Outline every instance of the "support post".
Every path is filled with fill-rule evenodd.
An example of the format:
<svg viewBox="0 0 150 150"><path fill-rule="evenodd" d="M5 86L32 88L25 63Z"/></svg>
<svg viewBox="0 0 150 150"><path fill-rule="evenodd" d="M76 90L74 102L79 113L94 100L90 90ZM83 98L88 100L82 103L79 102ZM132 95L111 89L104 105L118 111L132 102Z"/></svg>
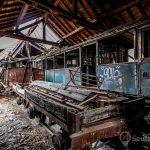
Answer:
<svg viewBox="0 0 150 150"><path fill-rule="evenodd" d="M141 86L140 81L141 77L140 73L141 75L140 66L142 59L144 59L144 55L142 53L142 48L141 43L142 45L141 39L142 41L142 35L140 34L142 34L140 29L136 29L135 32L134 45L135 55L135 59L137 59L138 60L136 72L137 87L137 95L140 95L141 93Z"/></svg>
<svg viewBox="0 0 150 150"><path fill-rule="evenodd" d="M53 69L55 69L55 56L53 56Z"/></svg>
<svg viewBox="0 0 150 150"><path fill-rule="evenodd" d="M97 40L96 45L96 68L99 64L99 42Z"/></svg>
<svg viewBox="0 0 150 150"><path fill-rule="evenodd" d="M45 59L45 70L47 70L47 56Z"/></svg>
<svg viewBox="0 0 150 150"><path fill-rule="evenodd" d="M66 53L64 51L64 68L66 68Z"/></svg>
<svg viewBox="0 0 150 150"><path fill-rule="evenodd" d="M79 65L81 69L82 66L82 47L79 47Z"/></svg>
<svg viewBox="0 0 150 150"><path fill-rule="evenodd" d="M43 22L43 40L46 40L46 24L44 19Z"/></svg>

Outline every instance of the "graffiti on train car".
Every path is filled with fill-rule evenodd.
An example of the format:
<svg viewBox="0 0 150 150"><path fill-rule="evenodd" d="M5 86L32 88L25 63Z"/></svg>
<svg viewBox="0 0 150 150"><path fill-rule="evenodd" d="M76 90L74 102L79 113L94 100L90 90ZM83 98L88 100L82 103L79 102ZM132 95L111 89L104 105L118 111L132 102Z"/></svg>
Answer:
<svg viewBox="0 0 150 150"><path fill-rule="evenodd" d="M140 77L141 88L141 95L145 96L149 96L150 98L150 63L141 63L140 66L141 77L140 75L141 79Z"/></svg>
<svg viewBox="0 0 150 150"><path fill-rule="evenodd" d="M66 68L65 71L65 84L69 84L72 85L73 83L73 82L78 85L81 85L81 81L80 72L81 69L78 67L74 67L76 68ZM70 71L72 71L72 75L73 73L74 75L72 78L73 81L71 81Z"/></svg>
<svg viewBox="0 0 150 150"><path fill-rule="evenodd" d="M101 65L97 67L97 75L102 82L101 89L110 90L121 92L129 94L136 94L137 92L137 88L136 83L137 85L136 74L136 64L134 63L127 63L125 64L117 64L105 65Z"/></svg>

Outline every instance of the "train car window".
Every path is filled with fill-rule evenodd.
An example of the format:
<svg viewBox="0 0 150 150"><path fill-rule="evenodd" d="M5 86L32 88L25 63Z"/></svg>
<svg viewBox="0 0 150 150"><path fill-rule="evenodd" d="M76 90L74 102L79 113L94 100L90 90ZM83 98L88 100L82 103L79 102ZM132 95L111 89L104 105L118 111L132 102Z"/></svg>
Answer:
<svg viewBox="0 0 150 150"><path fill-rule="evenodd" d="M78 49L67 53L66 54L66 68L75 67L79 67L79 50Z"/></svg>
<svg viewBox="0 0 150 150"><path fill-rule="evenodd" d="M99 50L99 64L105 64L114 63L127 62L128 58L127 54L127 50L124 48L117 45L100 45Z"/></svg>
<svg viewBox="0 0 150 150"><path fill-rule="evenodd" d="M53 58L47 58L46 64L47 62L46 66L47 71L48 70L53 69Z"/></svg>
<svg viewBox="0 0 150 150"><path fill-rule="evenodd" d="M55 65L54 63L55 69L59 69L64 68L64 54L59 54L61 55L56 55L55 58Z"/></svg>
<svg viewBox="0 0 150 150"><path fill-rule="evenodd" d="M144 44L144 57L150 57L150 29L148 29L144 31L143 34L144 40L143 38Z"/></svg>

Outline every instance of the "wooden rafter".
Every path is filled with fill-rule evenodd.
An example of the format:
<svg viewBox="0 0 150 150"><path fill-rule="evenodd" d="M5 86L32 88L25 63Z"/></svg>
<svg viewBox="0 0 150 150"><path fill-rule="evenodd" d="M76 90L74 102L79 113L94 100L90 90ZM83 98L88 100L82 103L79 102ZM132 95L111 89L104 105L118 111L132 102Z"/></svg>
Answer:
<svg viewBox="0 0 150 150"><path fill-rule="evenodd" d="M25 16L27 11L28 11L29 5L25 4L22 9L20 13L17 21L16 28L18 28L20 24L22 24L24 17Z"/></svg>
<svg viewBox="0 0 150 150"><path fill-rule="evenodd" d="M27 0L29 1L24 0L20 0L20 2L28 4L32 7L34 7L41 10L42 11L46 12L46 13L50 14L49 10L53 10L59 13L56 14L62 17L70 20L74 20L79 24L83 26L87 26L85 27L95 30L97 30L98 32L99 28L99 27L94 23L88 21L83 18L80 17L59 7L45 1L40 0L36 1L38 0Z"/></svg>
<svg viewBox="0 0 150 150"><path fill-rule="evenodd" d="M14 57L20 52L24 45L24 41L23 41L16 47L15 47L14 51L13 49L12 57ZM33 33L37 26L37 24L31 27L30 28L27 33L27 36L29 36Z"/></svg>
<svg viewBox="0 0 150 150"><path fill-rule="evenodd" d="M2 8L5 1L6 0L1 0L0 3L0 8Z"/></svg>
<svg viewBox="0 0 150 150"><path fill-rule="evenodd" d="M133 1L132 1L125 5L121 6L116 9L114 9L114 8L107 12L101 15L100 16L101 19L103 16L103 18L106 17L110 17L120 13L121 12L134 6L135 5L136 5L142 1L143 0L135 0Z"/></svg>
<svg viewBox="0 0 150 150"><path fill-rule="evenodd" d="M9 31L3 33L8 37L17 39L25 41L34 42L38 42L39 43L51 45L58 46L59 44L60 43L49 41L43 40L31 37L25 36L27 35L17 34L12 33Z"/></svg>
<svg viewBox="0 0 150 150"><path fill-rule="evenodd" d="M77 15L77 7L78 1L76 0L72 0L72 13L76 15Z"/></svg>
<svg viewBox="0 0 150 150"><path fill-rule="evenodd" d="M84 27L80 27L75 30L64 36L63 35L63 39L65 39L81 31L85 28Z"/></svg>
<svg viewBox="0 0 150 150"><path fill-rule="evenodd" d="M38 24L42 22L43 20L44 19L39 19L41 20L38 20L34 22L23 27L18 29L20 31L24 30Z"/></svg>

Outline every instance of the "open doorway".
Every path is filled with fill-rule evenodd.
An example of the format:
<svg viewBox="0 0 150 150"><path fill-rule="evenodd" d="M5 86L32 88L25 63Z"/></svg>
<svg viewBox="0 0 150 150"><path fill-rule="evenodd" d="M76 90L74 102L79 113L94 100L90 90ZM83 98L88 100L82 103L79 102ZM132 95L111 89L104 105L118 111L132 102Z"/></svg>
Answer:
<svg viewBox="0 0 150 150"><path fill-rule="evenodd" d="M82 67L81 65L82 69L81 67L82 73L82 85L87 86L95 86L97 85L96 80L96 44L93 44L85 47L83 47L81 55L82 57Z"/></svg>

